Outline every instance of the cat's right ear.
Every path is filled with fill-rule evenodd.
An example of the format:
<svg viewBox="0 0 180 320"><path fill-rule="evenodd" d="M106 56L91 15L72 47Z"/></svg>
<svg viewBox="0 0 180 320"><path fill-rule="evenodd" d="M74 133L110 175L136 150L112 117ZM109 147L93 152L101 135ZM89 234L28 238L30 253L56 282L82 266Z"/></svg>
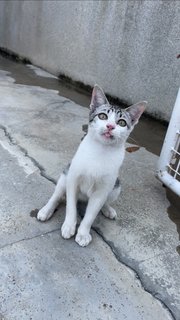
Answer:
<svg viewBox="0 0 180 320"><path fill-rule="evenodd" d="M90 110L93 111L98 107L102 105L109 104L109 103L102 89L96 84L93 89L92 95L91 99Z"/></svg>

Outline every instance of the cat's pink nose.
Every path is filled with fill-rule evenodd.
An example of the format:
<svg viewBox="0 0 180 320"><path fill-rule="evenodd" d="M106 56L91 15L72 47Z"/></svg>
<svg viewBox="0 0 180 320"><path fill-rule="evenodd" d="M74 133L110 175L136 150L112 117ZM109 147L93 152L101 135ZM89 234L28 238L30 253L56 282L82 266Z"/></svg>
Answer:
<svg viewBox="0 0 180 320"><path fill-rule="evenodd" d="M115 125L109 124L108 124L105 126L109 129L107 130L111 130L115 129Z"/></svg>

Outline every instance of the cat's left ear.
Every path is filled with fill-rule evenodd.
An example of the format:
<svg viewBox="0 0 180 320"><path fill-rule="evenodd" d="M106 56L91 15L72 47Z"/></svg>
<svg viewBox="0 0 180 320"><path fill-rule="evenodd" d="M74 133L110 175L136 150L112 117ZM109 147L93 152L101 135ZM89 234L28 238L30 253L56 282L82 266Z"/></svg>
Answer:
<svg viewBox="0 0 180 320"><path fill-rule="evenodd" d="M125 109L126 113L127 111L131 119L132 125L136 125L137 124L140 117L145 110L147 103L147 101L144 101L137 103Z"/></svg>
<svg viewBox="0 0 180 320"><path fill-rule="evenodd" d="M90 110L94 111L92 110L94 110L98 107L102 105L109 104L109 103L102 89L96 84L93 89L91 101L90 108Z"/></svg>

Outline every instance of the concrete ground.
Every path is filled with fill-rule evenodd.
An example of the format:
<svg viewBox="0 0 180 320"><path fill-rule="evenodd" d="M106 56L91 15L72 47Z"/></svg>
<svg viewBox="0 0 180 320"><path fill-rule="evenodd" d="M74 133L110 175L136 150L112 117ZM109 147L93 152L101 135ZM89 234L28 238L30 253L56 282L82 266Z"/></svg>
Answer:
<svg viewBox="0 0 180 320"><path fill-rule="evenodd" d="M54 184L63 168L73 156L82 136L82 125L87 123L88 109L83 107L68 99L68 91L71 98L71 91L42 70L16 63L0 57L0 193L1 197L0 208L1 221L0 244L0 319L13 320L17 319L60 320L72 319L109 320L156 320L173 319L180 320L180 257L178 253L179 237L176 224L169 219L168 213L172 206L167 199L165 190L155 177L155 173L158 157L142 147L135 152L127 153L120 175L123 188L122 194L115 205L118 215L117 221L111 221L99 214L93 226L93 241L87 248L80 248L73 239L63 240L59 232L66 212L63 203L51 220L45 223L37 221L36 216L37 210L45 204L54 189ZM74 100L83 98L80 93L73 91ZM79 209L80 217L84 209L81 204ZM89 100L86 96L87 104Z"/></svg>

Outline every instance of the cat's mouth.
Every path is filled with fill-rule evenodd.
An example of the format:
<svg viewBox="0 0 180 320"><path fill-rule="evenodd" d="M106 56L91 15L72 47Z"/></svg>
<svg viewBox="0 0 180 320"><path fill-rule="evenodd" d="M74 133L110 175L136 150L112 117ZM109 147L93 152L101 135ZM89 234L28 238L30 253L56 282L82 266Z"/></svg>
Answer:
<svg viewBox="0 0 180 320"><path fill-rule="evenodd" d="M106 138L107 139L113 139L114 137L111 131L107 131L103 133L102 136Z"/></svg>

